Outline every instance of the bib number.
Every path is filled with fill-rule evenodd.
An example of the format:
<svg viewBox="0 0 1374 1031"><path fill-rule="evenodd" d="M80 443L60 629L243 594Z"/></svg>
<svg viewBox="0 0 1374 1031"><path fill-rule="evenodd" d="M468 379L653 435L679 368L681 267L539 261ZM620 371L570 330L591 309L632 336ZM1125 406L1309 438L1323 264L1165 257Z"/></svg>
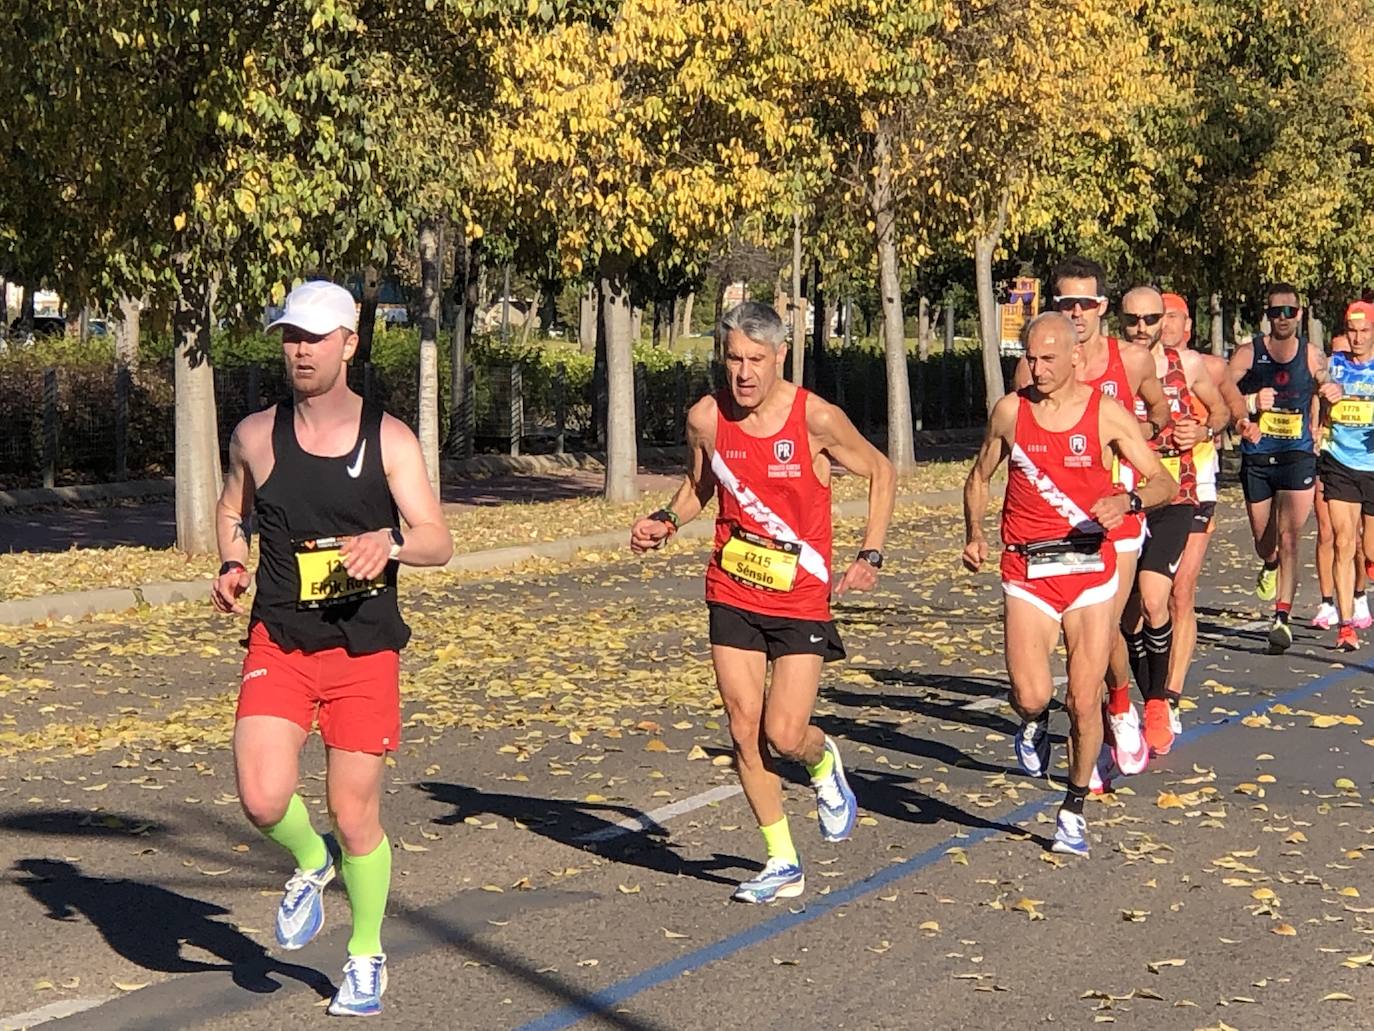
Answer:
<svg viewBox="0 0 1374 1031"><path fill-rule="evenodd" d="M1036 580L1065 575L1099 573L1105 571L1105 561L1102 554L1103 536L1088 536L1036 543L1024 546L1028 580Z"/></svg>
<svg viewBox="0 0 1374 1031"><path fill-rule="evenodd" d="M719 560L721 568L733 579L745 585L778 592L790 592L795 585L801 547L797 542L779 541L747 532L737 527L721 549Z"/></svg>
<svg viewBox="0 0 1374 1031"><path fill-rule="evenodd" d="M1268 410L1260 414L1259 424L1262 435L1280 439L1293 440L1300 439L1302 434L1302 413L1296 411Z"/></svg>
<svg viewBox="0 0 1374 1031"><path fill-rule="evenodd" d="M1161 463L1165 469L1176 482L1179 481L1181 474L1181 455L1173 454L1175 455L1160 455Z"/></svg>
<svg viewBox="0 0 1374 1031"><path fill-rule="evenodd" d="M387 587L384 573L371 580L361 580L350 577L340 557L341 539L334 537L322 537L293 542L299 578L298 609L309 610L354 602L381 594Z"/></svg>
<svg viewBox="0 0 1374 1031"><path fill-rule="evenodd" d="M1374 400L1355 398L1344 398L1331 407L1331 420L1334 425L1355 426L1374 426Z"/></svg>

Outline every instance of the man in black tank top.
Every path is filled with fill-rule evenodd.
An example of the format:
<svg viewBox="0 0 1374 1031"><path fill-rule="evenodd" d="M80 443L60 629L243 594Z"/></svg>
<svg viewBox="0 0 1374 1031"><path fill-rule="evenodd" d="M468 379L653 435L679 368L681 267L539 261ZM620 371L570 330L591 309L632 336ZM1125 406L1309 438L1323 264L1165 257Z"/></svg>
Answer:
<svg viewBox="0 0 1374 1031"><path fill-rule="evenodd" d="M322 892L339 868L352 907L353 923L342 984L328 1008L332 1015L369 1015L379 1012L387 974L379 934L390 882L390 846L379 821L384 756L400 744L399 653L410 637L396 602L397 565L442 566L452 555L452 540L426 471L418 441L408 427L349 390L345 371L358 346L355 305L349 292L329 282L309 282L290 292L284 314L268 328L280 327L293 399L244 418L231 438L229 466L217 510L217 541L222 564L210 594L218 612L242 613L238 599L250 585L247 520L251 511L260 536L260 556L236 718L234 753L239 796L245 814L265 835L291 853L297 867L286 888L276 919L276 942L284 949L301 949L323 925ZM317 721L328 755L326 787L335 833L332 841L317 833L297 792L299 751Z"/></svg>

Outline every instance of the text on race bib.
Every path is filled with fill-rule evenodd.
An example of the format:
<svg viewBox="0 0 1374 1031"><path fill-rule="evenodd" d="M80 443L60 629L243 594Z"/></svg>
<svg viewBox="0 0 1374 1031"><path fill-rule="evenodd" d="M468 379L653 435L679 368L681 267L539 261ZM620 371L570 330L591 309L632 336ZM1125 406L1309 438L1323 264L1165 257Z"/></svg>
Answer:
<svg viewBox="0 0 1374 1031"><path fill-rule="evenodd" d="M1302 435L1302 416L1300 412L1273 409L1260 413L1259 425L1262 435L1282 439L1298 440Z"/></svg>
<svg viewBox="0 0 1374 1031"><path fill-rule="evenodd" d="M750 533L737 527L721 549L719 563L724 572L737 582L767 590L783 592L791 591L795 583L801 546L795 542L779 541Z"/></svg>
<svg viewBox="0 0 1374 1031"><path fill-rule="evenodd" d="M1374 425L1374 400L1359 398L1344 398L1332 406L1331 413L1332 424L1350 426L1369 426Z"/></svg>
<svg viewBox="0 0 1374 1031"><path fill-rule="evenodd" d="M1169 474L1175 481L1179 480L1181 473L1181 456L1177 455L1161 455L1161 463Z"/></svg>
<svg viewBox="0 0 1374 1031"><path fill-rule="evenodd" d="M355 579L349 575L340 557L341 539L334 537L323 537L293 542L300 584L297 609L316 609L344 603L354 602L381 594L387 587L385 573L368 580Z"/></svg>

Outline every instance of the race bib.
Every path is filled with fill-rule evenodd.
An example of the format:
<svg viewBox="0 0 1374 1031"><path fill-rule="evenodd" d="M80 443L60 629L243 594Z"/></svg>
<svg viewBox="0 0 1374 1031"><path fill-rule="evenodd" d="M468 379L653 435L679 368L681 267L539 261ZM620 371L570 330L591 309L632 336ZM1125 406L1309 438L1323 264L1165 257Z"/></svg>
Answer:
<svg viewBox="0 0 1374 1031"><path fill-rule="evenodd" d="M1160 455L1161 462L1165 469L1175 481L1179 480L1181 473L1181 456L1176 454L1174 455Z"/></svg>
<svg viewBox="0 0 1374 1031"><path fill-rule="evenodd" d="M724 572L737 582L767 590L782 592L791 591L795 583L801 547L800 543L775 540L748 532L736 527L731 538L727 540L720 553L719 562Z"/></svg>
<svg viewBox="0 0 1374 1031"><path fill-rule="evenodd" d="M334 537L322 537L293 542L299 577L298 609L314 609L352 602L381 594L387 588L385 572L372 580L359 580L349 576L340 557L341 539Z"/></svg>
<svg viewBox="0 0 1374 1031"><path fill-rule="evenodd" d="M1099 573L1105 571L1105 561L1102 554L1103 537L1098 536L1088 536L1055 541L1042 542L1024 546L1028 581L1074 574Z"/></svg>
<svg viewBox="0 0 1374 1031"><path fill-rule="evenodd" d="M1297 411L1270 410L1260 413L1259 425L1262 435L1281 439L1296 440L1302 437L1302 413Z"/></svg>
<svg viewBox="0 0 1374 1031"><path fill-rule="evenodd" d="M1331 407L1331 420L1333 424L1349 426L1369 426L1374 425L1374 400L1357 398L1344 398Z"/></svg>

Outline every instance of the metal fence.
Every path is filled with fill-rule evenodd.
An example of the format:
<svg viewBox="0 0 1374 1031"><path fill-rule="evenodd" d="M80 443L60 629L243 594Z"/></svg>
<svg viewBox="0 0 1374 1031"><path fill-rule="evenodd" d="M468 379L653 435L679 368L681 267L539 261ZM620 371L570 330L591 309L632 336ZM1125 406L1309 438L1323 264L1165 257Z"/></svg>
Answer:
<svg viewBox="0 0 1374 1031"><path fill-rule="evenodd" d="M0 489L170 475L174 467L174 403L171 366L144 365L136 375L94 366L41 368L0 367ZM594 384L559 365L530 362L469 367L465 403L453 410L447 379L440 382L440 426L449 453L541 453L598 449ZM930 430L981 426L985 420L985 383L978 354L934 354L926 361L908 360L914 427ZM712 362L681 361L663 368L635 367L636 430L642 443L666 446L682 443L687 409L699 396L724 385L723 371ZM887 424L886 368L881 353L832 352L809 368L816 392L840 405L862 431L881 435ZM238 420L287 396L290 388L281 364L218 368L214 373L218 425L222 448ZM363 395L378 398L391 413L415 428L418 423L418 375L414 367L385 369L366 364L349 370L350 385ZM1013 359L1006 359L1004 371L1009 380Z"/></svg>

